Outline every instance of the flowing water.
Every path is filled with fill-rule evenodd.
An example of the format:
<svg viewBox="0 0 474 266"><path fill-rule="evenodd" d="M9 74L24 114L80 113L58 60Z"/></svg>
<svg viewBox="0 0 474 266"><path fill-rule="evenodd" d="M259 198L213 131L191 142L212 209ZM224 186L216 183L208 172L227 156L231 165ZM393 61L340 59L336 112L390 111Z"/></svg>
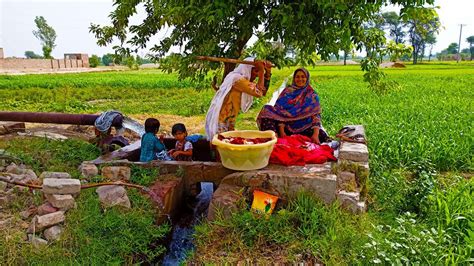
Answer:
<svg viewBox="0 0 474 266"><path fill-rule="evenodd" d="M131 118L127 117L128 116L123 116L123 120L122 125L123 127L131 130L139 135L140 137L144 135L145 133L145 129L143 125L136 121Z"/></svg>
<svg viewBox="0 0 474 266"><path fill-rule="evenodd" d="M177 265L184 261L189 252L191 252L194 248L193 238L194 230L194 226L200 222L202 218L206 217L210 201L211 201L213 192L213 183L207 182L201 182L201 191L192 202L192 210L188 209L177 223L173 227L172 239L168 248L168 252L163 259L163 265Z"/></svg>

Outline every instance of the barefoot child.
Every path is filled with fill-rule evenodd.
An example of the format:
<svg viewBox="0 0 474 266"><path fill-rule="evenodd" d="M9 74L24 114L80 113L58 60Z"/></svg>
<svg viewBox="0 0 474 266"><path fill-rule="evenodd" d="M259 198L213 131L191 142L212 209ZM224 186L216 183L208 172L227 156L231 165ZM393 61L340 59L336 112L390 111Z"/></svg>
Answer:
<svg viewBox="0 0 474 266"><path fill-rule="evenodd" d="M192 161L193 149L192 143L186 140L187 134L186 128L185 128L184 124L180 123L178 123L172 126L172 134L175 138L177 140L176 142L175 149L171 150L170 150L169 154L177 161Z"/></svg>
<svg viewBox="0 0 474 266"><path fill-rule="evenodd" d="M148 118L145 122L145 133L142 137L141 142L141 147L140 162L146 162L158 159L158 153L166 150L164 144L158 139L156 135L159 130L160 123L157 119L153 118Z"/></svg>

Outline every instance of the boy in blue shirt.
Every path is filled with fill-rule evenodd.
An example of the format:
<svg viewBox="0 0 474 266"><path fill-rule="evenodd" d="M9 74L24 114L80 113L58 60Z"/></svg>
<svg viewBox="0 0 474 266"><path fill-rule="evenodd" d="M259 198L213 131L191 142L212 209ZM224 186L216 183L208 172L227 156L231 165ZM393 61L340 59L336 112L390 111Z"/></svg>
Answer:
<svg viewBox="0 0 474 266"><path fill-rule="evenodd" d="M157 119L153 118L148 118L145 122L145 133L142 137L141 142L141 147L140 162L147 162L158 159L158 155L157 154L165 150L166 150L164 144L160 141L156 135L159 131L160 123Z"/></svg>

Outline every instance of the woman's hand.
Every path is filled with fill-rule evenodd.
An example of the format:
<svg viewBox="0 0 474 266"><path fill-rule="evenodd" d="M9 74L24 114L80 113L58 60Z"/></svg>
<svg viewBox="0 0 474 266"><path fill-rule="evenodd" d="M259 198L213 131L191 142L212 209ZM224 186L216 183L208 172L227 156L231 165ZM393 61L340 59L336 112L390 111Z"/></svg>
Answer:
<svg viewBox="0 0 474 266"><path fill-rule="evenodd" d="M285 124L280 124L278 125L279 137L285 137L287 136L284 129L285 129Z"/></svg>
<svg viewBox="0 0 474 266"><path fill-rule="evenodd" d="M319 137L319 127L315 127L313 130L313 133L311 137L311 141L314 143L319 145L320 144Z"/></svg>

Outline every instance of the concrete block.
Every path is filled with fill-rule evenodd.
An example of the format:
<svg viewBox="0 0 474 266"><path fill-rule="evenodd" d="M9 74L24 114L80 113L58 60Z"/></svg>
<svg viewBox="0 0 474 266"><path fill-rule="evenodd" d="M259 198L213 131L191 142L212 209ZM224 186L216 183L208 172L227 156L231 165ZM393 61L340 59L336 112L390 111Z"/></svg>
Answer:
<svg viewBox="0 0 474 266"><path fill-rule="evenodd" d="M37 210L37 214L41 216L42 215L51 214L49 213L57 212L59 209L51 205L51 203L47 202L39 206Z"/></svg>
<svg viewBox="0 0 474 266"><path fill-rule="evenodd" d="M61 179L71 179L71 175L69 173L65 172L51 172L45 171L40 174L40 179L50 178Z"/></svg>
<svg viewBox="0 0 474 266"><path fill-rule="evenodd" d="M65 211L75 207L75 202L74 198L70 195L47 194L46 194L45 195L45 196L47 200L53 207L58 208Z"/></svg>
<svg viewBox="0 0 474 266"><path fill-rule="evenodd" d="M43 181L43 185L42 187L43 193L48 194L62 194L60 195L69 194L74 194L79 193L81 189L81 185L79 180L77 179L63 179L49 178L45 178Z"/></svg>
<svg viewBox="0 0 474 266"><path fill-rule="evenodd" d="M44 233L43 232L45 238L49 241L53 241L58 240L63 230L61 226L57 225L55 225L45 230Z"/></svg>
<svg viewBox="0 0 474 266"><path fill-rule="evenodd" d="M368 162L368 149L366 145L364 144L358 143L342 142L341 146L339 150L339 159L344 160L348 160L356 162Z"/></svg>
<svg viewBox="0 0 474 266"><path fill-rule="evenodd" d="M123 180L127 181L130 180L131 172L131 171L130 167L124 166L107 166L102 168L102 170L101 174L106 178L113 181Z"/></svg>
<svg viewBox="0 0 474 266"><path fill-rule="evenodd" d="M32 221L29 228L28 229L28 233L39 232L43 231L44 229L60 223L64 222L65 218L64 213L63 211L58 211L56 212L40 216L35 216Z"/></svg>
<svg viewBox="0 0 474 266"><path fill-rule="evenodd" d="M102 186L97 189L96 192L99 196L99 199L101 203L102 207L106 208L114 206L122 206L126 208L130 208L131 204L126 191L122 186L116 186L112 185L110 186Z"/></svg>
<svg viewBox="0 0 474 266"><path fill-rule="evenodd" d="M88 178L96 176L99 174L99 171L96 165L92 164L84 164L84 163L79 166L79 171L80 171L82 176L86 178Z"/></svg>

